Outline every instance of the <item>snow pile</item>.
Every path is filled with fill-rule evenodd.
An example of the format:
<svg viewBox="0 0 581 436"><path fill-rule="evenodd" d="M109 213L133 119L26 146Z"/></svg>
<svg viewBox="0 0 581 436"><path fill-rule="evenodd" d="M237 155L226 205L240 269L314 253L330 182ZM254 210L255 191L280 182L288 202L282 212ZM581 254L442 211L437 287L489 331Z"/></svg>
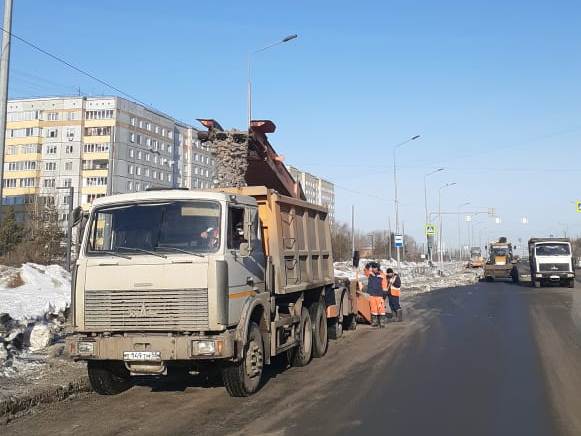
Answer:
<svg viewBox="0 0 581 436"><path fill-rule="evenodd" d="M40 351L49 352L49 354L62 353L63 344L57 344L65 329L66 310L70 302L70 274L58 265L46 266L28 263L19 268L0 267L0 376L10 376L25 373L33 367L42 364L46 357Z"/></svg>
<svg viewBox="0 0 581 436"><path fill-rule="evenodd" d="M43 316L47 313L57 313L65 309L70 302L70 274L59 265L51 265L47 266L28 263L18 269L4 267L0 267L0 313L8 313L13 319L22 320L35 319ZM23 284L15 287L9 287L11 281L14 282L14 277L19 275Z"/></svg>
<svg viewBox="0 0 581 436"><path fill-rule="evenodd" d="M383 259L379 262L383 271L388 268L392 268L398 272L402 280L403 296L412 295L442 288L461 286L471 284L479 280L482 271L473 269L469 270L465 269L465 262L446 262L441 266L429 267L426 263L406 262L400 262L400 269L396 269L397 263L394 259L387 260ZM355 272L351 262L334 262L334 269L335 277L353 279L355 278ZM363 269L366 263L373 259L361 259L359 270L359 278L364 284L366 280L363 274Z"/></svg>

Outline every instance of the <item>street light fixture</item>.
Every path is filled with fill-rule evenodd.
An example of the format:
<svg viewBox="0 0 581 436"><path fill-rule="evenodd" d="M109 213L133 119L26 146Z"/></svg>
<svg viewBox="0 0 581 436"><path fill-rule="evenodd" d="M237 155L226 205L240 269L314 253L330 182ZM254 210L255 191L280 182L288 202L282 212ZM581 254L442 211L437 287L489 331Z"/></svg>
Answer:
<svg viewBox="0 0 581 436"><path fill-rule="evenodd" d="M447 183L439 188L438 195L438 204L439 226L439 251L440 267L442 270L443 264L442 240L442 235L443 231L442 226L441 201L441 193L443 189L456 185L456 182L450 182L452 183Z"/></svg>
<svg viewBox="0 0 581 436"><path fill-rule="evenodd" d="M248 90L247 88L248 96L248 128L250 129L251 122L252 118L252 89L251 66L252 56L257 53L261 52L276 46L290 41L298 38L298 34L291 34L280 40L271 44L248 53L248 57L247 61L248 65Z"/></svg>
<svg viewBox="0 0 581 436"><path fill-rule="evenodd" d="M396 221L395 226L396 234L399 234L399 208L398 195L397 180L396 157L396 153L399 148L408 143L415 140L420 138L420 135L416 135L394 146L393 151L393 164L394 186L394 194L395 202L394 200L395 212L395 219ZM397 255L397 264L398 270L400 267L400 247L398 246L396 247Z"/></svg>

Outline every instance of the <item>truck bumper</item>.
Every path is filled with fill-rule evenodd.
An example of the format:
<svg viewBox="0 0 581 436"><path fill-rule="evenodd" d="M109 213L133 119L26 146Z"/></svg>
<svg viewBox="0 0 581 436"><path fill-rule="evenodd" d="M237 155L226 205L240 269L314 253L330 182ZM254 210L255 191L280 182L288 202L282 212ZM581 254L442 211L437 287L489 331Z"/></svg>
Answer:
<svg viewBox="0 0 581 436"><path fill-rule="evenodd" d="M548 281L553 281L557 282L557 281L574 279L576 275L572 272L541 272L537 273L531 274L532 280L539 281L543 280Z"/></svg>
<svg viewBox="0 0 581 436"><path fill-rule="evenodd" d="M143 356L154 356L155 361L193 360L226 359L234 358L236 346L235 330L230 330L225 332L213 335L186 335L164 334L131 334L106 336L102 335L93 336L84 334L78 334L67 338L67 349L73 359L80 360L112 360L131 361L137 354L128 353L144 353Z"/></svg>

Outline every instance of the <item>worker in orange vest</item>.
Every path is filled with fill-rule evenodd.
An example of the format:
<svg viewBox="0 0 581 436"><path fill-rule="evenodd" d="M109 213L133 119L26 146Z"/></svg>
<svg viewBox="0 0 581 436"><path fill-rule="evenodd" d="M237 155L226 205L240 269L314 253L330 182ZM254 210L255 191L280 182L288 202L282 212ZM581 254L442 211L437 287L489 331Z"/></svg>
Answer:
<svg viewBox="0 0 581 436"><path fill-rule="evenodd" d="M387 292L388 296L389 306L393 314L395 320L401 322L403 319L403 313L399 302L401 293L401 280L398 274L394 272L392 268L389 268L386 270L388 283L387 288Z"/></svg>
<svg viewBox="0 0 581 436"><path fill-rule="evenodd" d="M380 266L377 262L370 262L365 267L364 272L368 280L367 288L367 292L369 295L369 299L371 315L371 326L383 328L385 325L386 319L385 303L383 295L387 289L388 283L386 275L381 271Z"/></svg>

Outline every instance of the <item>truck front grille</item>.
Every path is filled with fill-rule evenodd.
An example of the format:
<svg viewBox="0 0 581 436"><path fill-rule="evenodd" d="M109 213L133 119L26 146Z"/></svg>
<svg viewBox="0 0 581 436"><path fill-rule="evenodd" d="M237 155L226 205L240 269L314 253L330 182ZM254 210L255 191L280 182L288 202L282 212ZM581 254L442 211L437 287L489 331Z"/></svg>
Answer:
<svg viewBox="0 0 581 436"><path fill-rule="evenodd" d="M543 272L550 272L565 271L569 271L570 268L568 263L542 263L540 264L539 265L539 270Z"/></svg>
<svg viewBox="0 0 581 436"><path fill-rule="evenodd" d="M179 330L204 330L208 328L208 296L207 289L148 290L141 289L137 290L85 290L85 325L88 330L106 331L113 330L127 331L134 330L156 330L160 331Z"/></svg>

